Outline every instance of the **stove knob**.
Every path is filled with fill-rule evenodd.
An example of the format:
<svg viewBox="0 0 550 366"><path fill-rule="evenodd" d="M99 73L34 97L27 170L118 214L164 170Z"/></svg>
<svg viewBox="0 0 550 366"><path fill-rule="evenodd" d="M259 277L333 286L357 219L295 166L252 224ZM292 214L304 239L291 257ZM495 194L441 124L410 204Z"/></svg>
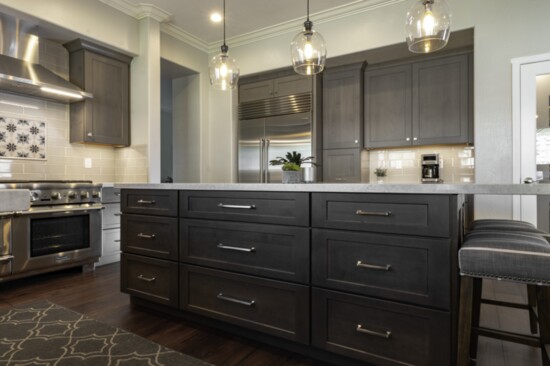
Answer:
<svg viewBox="0 0 550 366"><path fill-rule="evenodd" d="M37 192L31 191L30 194L30 198L31 202L34 202L39 200L39 194Z"/></svg>
<svg viewBox="0 0 550 366"><path fill-rule="evenodd" d="M89 192L85 191L81 191L80 193L80 197L83 199L88 199L89 197Z"/></svg>
<svg viewBox="0 0 550 366"><path fill-rule="evenodd" d="M92 193L92 197L95 198L99 198L100 194L98 191L93 191Z"/></svg>
<svg viewBox="0 0 550 366"><path fill-rule="evenodd" d="M73 191L69 191L68 194L68 198L71 199L75 199L77 197L77 193Z"/></svg>
<svg viewBox="0 0 550 366"><path fill-rule="evenodd" d="M51 194L51 198L55 200L57 200L61 198L61 194L58 192L52 192Z"/></svg>

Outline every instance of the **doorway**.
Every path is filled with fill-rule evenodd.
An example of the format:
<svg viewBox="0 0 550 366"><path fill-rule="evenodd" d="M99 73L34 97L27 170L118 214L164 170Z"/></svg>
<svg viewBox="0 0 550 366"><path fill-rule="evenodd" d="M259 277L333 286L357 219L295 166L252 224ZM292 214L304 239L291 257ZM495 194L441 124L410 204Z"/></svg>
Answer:
<svg viewBox="0 0 550 366"><path fill-rule="evenodd" d="M200 108L199 93L200 95L199 73L167 60L161 58L161 182L167 183L178 182L194 182L199 180L195 162L197 158L195 154L197 149L196 145L195 126L198 125Z"/></svg>
<svg viewBox="0 0 550 366"><path fill-rule="evenodd" d="M514 146L513 157L513 183L523 183L527 181L539 182L541 184L550 183L549 171L550 161L550 54L536 55L512 60L513 70L513 142ZM513 213L514 219L527 221L537 225L540 229L548 231L549 227L550 197L546 196L515 196L513 200Z"/></svg>

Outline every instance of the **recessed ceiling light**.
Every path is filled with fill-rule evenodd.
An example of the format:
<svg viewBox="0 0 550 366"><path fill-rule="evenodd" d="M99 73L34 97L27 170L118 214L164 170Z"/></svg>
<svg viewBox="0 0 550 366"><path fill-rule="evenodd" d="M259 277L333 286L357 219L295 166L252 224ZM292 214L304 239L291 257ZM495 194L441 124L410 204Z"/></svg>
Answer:
<svg viewBox="0 0 550 366"><path fill-rule="evenodd" d="M213 22L217 23L222 21L222 15L220 13L216 12L215 12L210 15L210 20Z"/></svg>

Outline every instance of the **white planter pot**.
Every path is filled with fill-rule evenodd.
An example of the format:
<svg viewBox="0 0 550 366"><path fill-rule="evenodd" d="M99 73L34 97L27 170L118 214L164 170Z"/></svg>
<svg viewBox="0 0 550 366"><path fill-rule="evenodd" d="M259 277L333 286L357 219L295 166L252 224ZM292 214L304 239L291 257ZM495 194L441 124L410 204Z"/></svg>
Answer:
<svg viewBox="0 0 550 366"><path fill-rule="evenodd" d="M302 181L302 172L300 171L282 171L282 183L301 183Z"/></svg>

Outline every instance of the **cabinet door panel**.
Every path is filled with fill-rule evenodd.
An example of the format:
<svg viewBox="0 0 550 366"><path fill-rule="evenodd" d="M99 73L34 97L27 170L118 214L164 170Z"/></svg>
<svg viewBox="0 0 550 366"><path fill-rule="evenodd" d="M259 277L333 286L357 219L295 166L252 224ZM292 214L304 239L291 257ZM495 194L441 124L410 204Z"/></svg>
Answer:
<svg viewBox="0 0 550 366"><path fill-rule="evenodd" d="M312 85L313 79L310 77L299 75L292 75L275 79L275 89L274 96L280 97L281 96L291 95L305 93L310 93L312 90Z"/></svg>
<svg viewBox="0 0 550 366"><path fill-rule="evenodd" d="M246 102L256 100L265 99L271 97L273 93L273 80L266 80L264 81L256 82L247 84L243 84L239 86L239 103Z"/></svg>
<svg viewBox="0 0 550 366"><path fill-rule="evenodd" d="M413 144L420 145L450 143L468 143L469 103L468 88L469 90L468 59L466 54L419 63L414 63L413 68Z"/></svg>
<svg viewBox="0 0 550 366"><path fill-rule="evenodd" d="M365 72L365 147L370 148L398 146L410 146L412 140L411 136L412 110L411 65L393 67Z"/></svg>
<svg viewBox="0 0 550 366"><path fill-rule="evenodd" d="M332 149L323 151L323 182L350 183L357 183L361 181L361 176L360 172L361 166L360 157L361 153L360 149Z"/></svg>
<svg viewBox="0 0 550 366"><path fill-rule="evenodd" d="M363 69L354 64L353 67L326 71L323 80L323 149L350 148L361 148L363 135L363 84L362 86Z"/></svg>

